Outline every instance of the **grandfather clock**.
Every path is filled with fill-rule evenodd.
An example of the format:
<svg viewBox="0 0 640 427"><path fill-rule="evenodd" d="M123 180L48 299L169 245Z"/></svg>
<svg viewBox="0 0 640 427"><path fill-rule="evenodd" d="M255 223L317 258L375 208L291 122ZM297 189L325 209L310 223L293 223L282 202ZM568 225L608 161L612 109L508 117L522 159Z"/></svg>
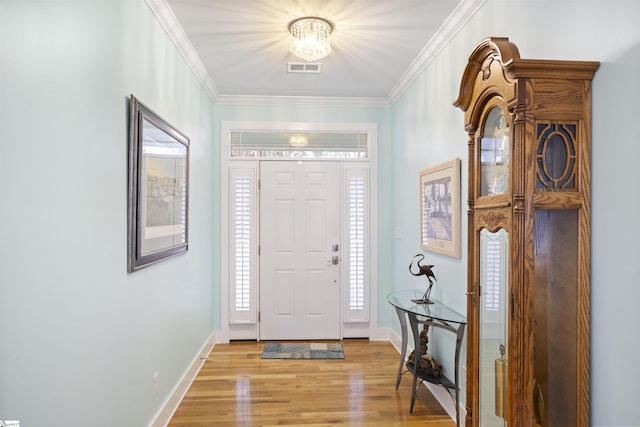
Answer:
<svg viewBox="0 0 640 427"><path fill-rule="evenodd" d="M521 59L517 47L506 38L489 38L480 42L471 54L462 77L459 96L454 105L465 111L465 128L468 133L468 309L466 426L542 426L557 427L589 425L589 302L590 250L590 127L591 81L600 64L596 62Z"/></svg>

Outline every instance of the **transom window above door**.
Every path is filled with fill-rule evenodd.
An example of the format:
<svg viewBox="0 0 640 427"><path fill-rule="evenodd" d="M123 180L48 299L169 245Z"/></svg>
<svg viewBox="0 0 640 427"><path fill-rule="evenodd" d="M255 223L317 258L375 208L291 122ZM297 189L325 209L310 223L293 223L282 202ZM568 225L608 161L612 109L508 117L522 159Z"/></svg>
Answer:
<svg viewBox="0 0 640 427"><path fill-rule="evenodd" d="M366 133L299 132L295 131L282 132L264 131L231 131L230 154L232 158L271 159L275 158L286 159L336 159L365 160L369 158L368 139Z"/></svg>

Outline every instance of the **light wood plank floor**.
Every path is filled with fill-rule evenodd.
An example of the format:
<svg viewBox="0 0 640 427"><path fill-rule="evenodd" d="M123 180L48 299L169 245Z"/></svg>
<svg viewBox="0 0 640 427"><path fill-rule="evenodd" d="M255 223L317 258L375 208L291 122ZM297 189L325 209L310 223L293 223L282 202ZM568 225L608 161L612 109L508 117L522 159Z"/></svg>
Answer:
<svg viewBox="0 0 640 427"><path fill-rule="evenodd" d="M261 360L264 342L233 342L229 344L217 344L176 412L169 426L304 426L308 427L349 426L378 427L403 426L455 427L455 423L423 385L418 392L413 414L408 413L411 390L411 378L409 373L404 375L399 390L394 390L399 357L391 343L363 340L344 340L345 360Z"/></svg>

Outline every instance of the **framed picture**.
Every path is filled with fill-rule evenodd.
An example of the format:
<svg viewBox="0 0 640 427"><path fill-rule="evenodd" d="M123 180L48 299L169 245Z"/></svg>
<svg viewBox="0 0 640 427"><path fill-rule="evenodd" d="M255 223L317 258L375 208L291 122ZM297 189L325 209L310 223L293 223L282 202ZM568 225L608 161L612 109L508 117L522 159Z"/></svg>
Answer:
<svg viewBox="0 0 640 427"><path fill-rule="evenodd" d="M461 257L460 216L460 158L420 171L421 243L421 248L425 250L459 258Z"/></svg>
<svg viewBox="0 0 640 427"><path fill-rule="evenodd" d="M128 269L130 273L170 257L187 252L188 246L189 139L183 134L131 95L130 102L129 169L128 208Z"/></svg>

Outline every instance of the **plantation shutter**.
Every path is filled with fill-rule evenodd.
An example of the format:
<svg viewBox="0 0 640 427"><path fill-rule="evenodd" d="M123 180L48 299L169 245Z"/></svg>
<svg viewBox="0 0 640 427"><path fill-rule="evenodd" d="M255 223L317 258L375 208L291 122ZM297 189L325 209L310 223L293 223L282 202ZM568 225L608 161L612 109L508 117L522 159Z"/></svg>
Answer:
<svg viewBox="0 0 640 427"><path fill-rule="evenodd" d="M344 251L344 276L346 281L345 292L345 322L365 322L369 320L369 279L368 275L369 251L369 218L368 194L369 184L368 169L362 168L346 168L345 173L345 184L346 188L345 195L345 219L344 224L347 229L345 234L346 240Z"/></svg>
<svg viewBox="0 0 640 427"><path fill-rule="evenodd" d="M231 251L230 258L230 303L230 323L257 323L257 264L258 260L257 251L257 192L256 179L257 171L256 164L245 165L235 165L230 168L229 193L230 197L229 212L230 219L229 238Z"/></svg>
<svg viewBox="0 0 640 427"><path fill-rule="evenodd" d="M484 298L484 310L498 312L502 303L502 293L505 291L499 287L501 283L506 283L506 271L502 271L501 266L506 264L503 260L507 253L505 245L501 240L499 234L487 233L483 244L486 245L484 251L486 256L481 266L484 274L484 287L482 291Z"/></svg>

